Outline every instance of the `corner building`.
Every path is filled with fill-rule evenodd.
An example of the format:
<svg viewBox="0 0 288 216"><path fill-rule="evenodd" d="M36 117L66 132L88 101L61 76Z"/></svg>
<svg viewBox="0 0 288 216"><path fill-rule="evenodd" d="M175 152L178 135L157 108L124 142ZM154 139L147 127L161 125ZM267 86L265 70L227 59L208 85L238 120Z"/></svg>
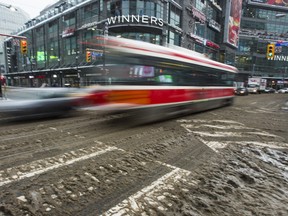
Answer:
<svg viewBox="0 0 288 216"><path fill-rule="evenodd" d="M234 0L223 1L217 0L120 0L72 0L68 1L60 0L54 4L47 6L37 17L29 21L18 31L17 35L26 36L28 43L28 54L24 55L19 52L19 46L13 44L11 39L7 39L5 43L6 48L11 49L12 53L6 58L10 65L6 75L10 85L38 87L47 82L51 86L63 86L68 83L74 86L94 84L89 80L93 74L89 71L93 66L103 64L103 50L91 50L92 60L88 63L85 55L93 38L99 35L106 35L126 38L143 41L164 46L175 45L207 54L212 59L234 65L236 47L225 43L225 31L227 27L226 10L226 5L230 5Z"/></svg>
<svg viewBox="0 0 288 216"><path fill-rule="evenodd" d="M288 86L288 2L284 1L277 1L251 0L243 2L242 15L239 45L236 55L236 62L235 66L239 69L240 73L253 77L257 76L269 79L267 85L277 89ZM266 56L267 54L267 44L275 44L275 58L268 60Z"/></svg>

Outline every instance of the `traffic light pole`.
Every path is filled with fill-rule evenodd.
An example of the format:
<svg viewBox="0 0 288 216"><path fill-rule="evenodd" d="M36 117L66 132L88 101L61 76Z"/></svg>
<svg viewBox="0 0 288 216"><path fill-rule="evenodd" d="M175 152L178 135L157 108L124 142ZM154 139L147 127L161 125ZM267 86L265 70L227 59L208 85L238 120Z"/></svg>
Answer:
<svg viewBox="0 0 288 216"><path fill-rule="evenodd" d="M0 70L0 98L3 99L2 86L2 77L1 79L2 75Z"/></svg>
<svg viewBox="0 0 288 216"><path fill-rule="evenodd" d="M4 36L16 38L23 39L27 39L27 37L23 36L18 36L14 35L4 34L0 33L0 36Z"/></svg>
<svg viewBox="0 0 288 216"><path fill-rule="evenodd" d="M27 37L23 36L18 36L14 35L4 34L0 33L0 36L12 37L13 38L23 39L27 40ZM0 78L0 93L0 97L3 98L2 85L2 79ZM3 76L2 75L0 70L0 77Z"/></svg>

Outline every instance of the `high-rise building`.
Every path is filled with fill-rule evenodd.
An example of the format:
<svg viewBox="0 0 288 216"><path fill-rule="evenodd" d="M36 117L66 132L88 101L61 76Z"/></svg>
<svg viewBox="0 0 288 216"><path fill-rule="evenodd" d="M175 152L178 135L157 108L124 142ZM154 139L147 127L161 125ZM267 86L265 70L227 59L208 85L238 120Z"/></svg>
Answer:
<svg viewBox="0 0 288 216"><path fill-rule="evenodd" d="M5 4L0 2L0 21L1 19L0 26L0 34L11 34L14 30L15 31L21 26L28 20L29 20L29 15L24 11L17 7L10 5ZM4 53L4 40L7 36L2 36L0 35L0 61L1 71L2 73L6 72L5 58Z"/></svg>
<svg viewBox="0 0 288 216"><path fill-rule="evenodd" d="M243 11L241 23L239 46L236 55L236 65L241 73L245 74L248 76L253 76L270 77L270 81L269 85L273 85L278 88L284 85L285 80L288 76L288 1L262 0L248 0L243 3L242 11ZM267 55L269 44L273 44L275 48L274 55L270 54L271 56Z"/></svg>

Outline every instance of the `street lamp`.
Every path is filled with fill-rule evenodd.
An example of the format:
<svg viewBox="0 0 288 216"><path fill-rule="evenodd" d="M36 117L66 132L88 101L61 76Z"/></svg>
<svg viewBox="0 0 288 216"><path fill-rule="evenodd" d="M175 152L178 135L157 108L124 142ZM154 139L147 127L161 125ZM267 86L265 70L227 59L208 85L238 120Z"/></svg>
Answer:
<svg viewBox="0 0 288 216"><path fill-rule="evenodd" d="M78 60L79 58L78 53L75 57L76 65L76 69L78 80L78 87L80 87L80 78L81 76L79 72L81 71L78 71Z"/></svg>
<svg viewBox="0 0 288 216"><path fill-rule="evenodd" d="M61 59L59 58L57 59L58 63L58 68L60 68Z"/></svg>

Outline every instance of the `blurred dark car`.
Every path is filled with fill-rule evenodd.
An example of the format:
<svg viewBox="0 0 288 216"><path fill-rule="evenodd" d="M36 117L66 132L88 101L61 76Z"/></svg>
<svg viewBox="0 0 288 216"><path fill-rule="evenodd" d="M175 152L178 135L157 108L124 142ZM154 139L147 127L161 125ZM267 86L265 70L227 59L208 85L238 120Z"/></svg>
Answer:
<svg viewBox="0 0 288 216"><path fill-rule="evenodd" d="M78 97L76 91L63 91L63 89L56 90L52 91L51 89L46 88L44 89L20 89L27 94L31 94L26 98L20 98L4 101L1 102L0 109L0 115L6 119L18 120L27 119L31 119L47 117L54 117L68 114L70 110L71 111L77 107L81 104L81 98Z"/></svg>
<svg viewBox="0 0 288 216"><path fill-rule="evenodd" d="M272 88L268 88L270 87L266 88L265 87L264 93L276 93L276 90Z"/></svg>
<svg viewBox="0 0 288 216"><path fill-rule="evenodd" d="M235 95L244 95L244 96L249 94L248 89L243 87L235 89Z"/></svg>

